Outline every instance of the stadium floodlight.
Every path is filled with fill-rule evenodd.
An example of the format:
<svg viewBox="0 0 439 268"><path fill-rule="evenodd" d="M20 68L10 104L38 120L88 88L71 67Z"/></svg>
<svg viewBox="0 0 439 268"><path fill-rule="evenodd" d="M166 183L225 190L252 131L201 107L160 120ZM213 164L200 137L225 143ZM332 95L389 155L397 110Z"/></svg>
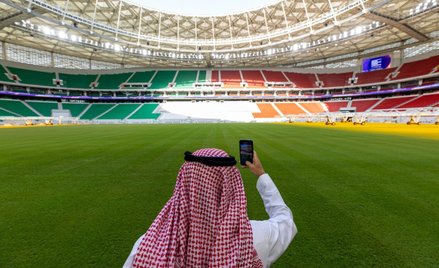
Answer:
<svg viewBox="0 0 439 268"><path fill-rule="evenodd" d="M50 36L50 34L51 36L53 31L50 27L46 26L43 26L42 28L42 32L45 34Z"/></svg>
<svg viewBox="0 0 439 268"><path fill-rule="evenodd" d="M119 44L115 44L114 46L114 50L117 52L120 52L121 50L121 46Z"/></svg>
<svg viewBox="0 0 439 268"><path fill-rule="evenodd" d="M66 39L68 36L65 32L60 30L61 31L57 31L59 32L57 33L59 38L62 39Z"/></svg>
<svg viewBox="0 0 439 268"><path fill-rule="evenodd" d="M70 40L74 42L77 42L78 41L78 37L77 36L72 34L70 37Z"/></svg>

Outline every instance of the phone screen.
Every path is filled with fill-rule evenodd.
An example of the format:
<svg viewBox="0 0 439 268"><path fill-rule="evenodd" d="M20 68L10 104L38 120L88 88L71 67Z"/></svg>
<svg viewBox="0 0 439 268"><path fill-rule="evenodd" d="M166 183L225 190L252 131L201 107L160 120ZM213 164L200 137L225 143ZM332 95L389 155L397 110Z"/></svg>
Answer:
<svg viewBox="0 0 439 268"><path fill-rule="evenodd" d="M251 140L241 140L239 141L240 155L240 162L242 166L245 166L246 161L253 163L253 141Z"/></svg>

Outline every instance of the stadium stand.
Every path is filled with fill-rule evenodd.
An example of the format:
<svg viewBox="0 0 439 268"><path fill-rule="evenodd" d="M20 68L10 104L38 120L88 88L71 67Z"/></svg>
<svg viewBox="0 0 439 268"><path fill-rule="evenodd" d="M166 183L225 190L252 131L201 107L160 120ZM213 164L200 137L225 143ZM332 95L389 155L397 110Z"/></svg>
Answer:
<svg viewBox="0 0 439 268"><path fill-rule="evenodd" d="M349 107L354 107L356 108L356 112L364 112L371 108L374 105L379 101L381 100L379 99L356 99L351 102L351 106Z"/></svg>
<svg viewBox="0 0 439 268"><path fill-rule="evenodd" d="M40 116L37 114L20 101L19 100L1 99L0 100L0 108L2 108L8 112L11 112L17 114L21 116Z"/></svg>
<svg viewBox="0 0 439 268"><path fill-rule="evenodd" d="M58 104L57 102L45 101L26 101L26 103L39 113L44 116L50 117L51 115L52 117L52 110L54 110L58 109Z"/></svg>
<svg viewBox="0 0 439 268"><path fill-rule="evenodd" d="M301 73L285 72L285 74L289 79L292 83L294 83L297 88L315 88L317 87L315 74L305 73Z"/></svg>
<svg viewBox="0 0 439 268"><path fill-rule="evenodd" d="M306 112L295 103L275 103L276 107L285 115L291 115L306 114Z"/></svg>
<svg viewBox="0 0 439 268"><path fill-rule="evenodd" d="M219 75L220 75L218 70L213 70L211 73L211 82L220 82L220 78Z"/></svg>
<svg viewBox="0 0 439 268"><path fill-rule="evenodd" d="M390 68L388 69L380 70L369 72L356 73L357 81L356 85L357 84L361 85L370 84L374 84L382 82L385 82L387 78L390 74L396 70L396 68Z"/></svg>
<svg viewBox="0 0 439 268"><path fill-rule="evenodd" d="M120 89L120 85L128 80L130 76L134 73L119 73L117 74L104 74L100 75L97 81L97 87L94 89L107 89L111 90Z"/></svg>
<svg viewBox="0 0 439 268"><path fill-rule="evenodd" d="M152 83L150 89L165 89L169 87L169 83L172 83L174 79L176 72L175 70L159 70L161 71L157 71L152 81L150 82Z"/></svg>
<svg viewBox="0 0 439 268"><path fill-rule="evenodd" d="M120 119L121 120L127 117L135 111L142 104L116 104L116 106L115 107L104 114L95 119L99 120Z"/></svg>
<svg viewBox="0 0 439 268"><path fill-rule="evenodd" d="M322 113L326 112L326 111L323 106L321 102L300 102L299 105L306 110L311 113Z"/></svg>
<svg viewBox="0 0 439 268"><path fill-rule="evenodd" d="M416 77L428 74L434 71L432 69L439 65L439 55L437 56L431 57L427 59L412 62L406 63L404 63L400 69L399 68L397 76L393 78L394 80L398 79L402 79Z"/></svg>
<svg viewBox="0 0 439 268"><path fill-rule="evenodd" d="M154 113L154 111L158 106L158 104L152 103L145 103L137 110L132 114L130 116L128 119L156 119L161 115L158 113Z"/></svg>
<svg viewBox="0 0 439 268"><path fill-rule="evenodd" d="M178 88L192 88L197 79L197 75L198 71L190 70L180 70L178 73L175 81L176 85L175 87Z"/></svg>
<svg viewBox="0 0 439 268"><path fill-rule="evenodd" d="M271 103L258 103L257 105L260 110L260 113L253 113L253 116L256 118L273 118L281 115L278 113Z"/></svg>
<svg viewBox="0 0 439 268"><path fill-rule="evenodd" d="M323 82L323 87L327 88L328 87L340 87L349 85L347 80L353 76L353 72L349 72L347 73L335 73L321 74L317 74L319 80Z"/></svg>
<svg viewBox="0 0 439 268"><path fill-rule="evenodd" d="M3 110L0 106L0 117L17 117L18 115L14 113L6 111L7 110Z"/></svg>
<svg viewBox="0 0 439 268"><path fill-rule="evenodd" d="M384 99L376 106L371 109L374 110L382 110L395 108L397 106L409 101L410 100L416 97L417 96L399 96L397 97L389 97Z"/></svg>
<svg viewBox="0 0 439 268"><path fill-rule="evenodd" d="M283 73L284 72L278 71L274 71L262 70L263 73L265 77L267 82L288 82L288 80Z"/></svg>
<svg viewBox="0 0 439 268"><path fill-rule="evenodd" d="M439 93L437 92L435 93L429 94L425 94L411 100L410 101L396 107L396 108L400 109L411 108L415 108L428 107L434 105L439 102Z"/></svg>
<svg viewBox="0 0 439 268"><path fill-rule="evenodd" d="M260 88L264 87L264 78L262 75L260 70L243 70L241 71L243 78L244 82L246 82L249 88Z"/></svg>
<svg viewBox="0 0 439 268"><path fill-rule="evenodd" d="M80 116L80 119L91 120L103 115L103 113L110 111L108 110L115 106L115 104L103 104L97 103L99 104L91 104L87 110Z"/></svg>
<svg viewBox="0 0 439 268"><path fill-rule="evenodd" d="M0 81L3 81L10 82L10 81L6 74L7 74L7 70L0 64Z"/></svg>
<svg viewBox="0 0 439 268"><path fill-rule="evenodd" d="M241 78L240 71L238 70L222 70L220 71L221 75L221 82L225 83L224 84L224 87L229 88L239 88L242 81Z"/></svg>
<svg viewBox="0 0 439 268"><path fill-rule="evenodd" d="M199 70L198 78L196 82L201 82L199 83L206 82L206 70Z"/></svg>
<svg viewBox="0 0 439 268"><path fill-rule="evenodd" d="M13 74L17 75L21 83L26 84L32 85L49 86L55 86L53 82L54 81L52 80L56 78L55 73L51 72L44 72L33 70L23 69L12 67L8 67L9 71Z"/></svg>
<svg viewBox="0 0 439 268"><path fill-rule="evenodd" d="M91 87L91 83L96 81L97 77L97 75L91 74L73 74L59 73L59 79L62 80L62 86L68 88L86 89L90 89Z"/></svg>
<svg viewBox="0 0 439 268"><path fill-rule="evenodd" d="M72 117L78 117L89 105L90 104L80 103L62 103L62 108L70 111Z"/></svg>
<svg viewBox="0 0 439 268"><path fill-rule="evenodd" d="M340 108L348 107L347 106L349 103L349 101L325 101L324 103L327 107L329 112L337 112L341 109Z"/></svg>
<svg viewBox="0 0 439 268"><path fill-rule="evenodd" d="M146 83L150 82L151 79L155 73L155 71L145 71L143 72L135 72L133 76L131 77L130 78L127 83Z"/></svg>

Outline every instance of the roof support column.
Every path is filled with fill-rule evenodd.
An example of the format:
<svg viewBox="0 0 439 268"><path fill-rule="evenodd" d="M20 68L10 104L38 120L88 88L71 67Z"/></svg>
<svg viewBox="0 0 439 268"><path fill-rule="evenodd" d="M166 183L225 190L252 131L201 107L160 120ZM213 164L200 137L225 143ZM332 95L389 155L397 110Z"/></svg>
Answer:
<svg viewBox="0 0 439 268"><path fill-rule="evenodd" d="M177 16L177 51L179 51L180 47L180 39L179 41L180 33L180 16Z"/></svg>
<svg viewBox="0 0 439 268"><path fill-rule="evenodd" d="M94 9L92 22L90 32L90 34L93 34L94 25L96 16L96 14L98 3L99 0L97 0L95 1L95 5Z"/></svg>
<svg viewBox="0 0 439 268"><path fill-rule="evenodd" d="M229 26L230 39L232 44L232 50L234 47L233 40L232 29L231 16L228 16Z"/></svg>
<svg viewBox="0 0 439 268"><path fill-rule="evenodd" d="M332 18L333 16L334 25L339 25L338 21L336 17L336 13L334 11L333 6L331 0L328 0L329 5L331 10Z"/></svg>
<svg viewBox="0 0 439 268"><path fill-rule="evenodd" d="M249 24L248 13L245 13L246 17L247 28L248 34L249 40L251 36ZM250 47L252 47L252 44L250 40L249 43Z"/></svg>
<svg viewBox="0 0 439 268"><path fill-rule="evenodd" d="M302 0L302 2L304 6L305 11L307 19L307 22L308 26L310 29L311 35L314 32L312 26L309 15L306 3L305 4L305 0Z"/></svg>
<svg viewBox="0 0 439 268"><path fill-rule="evenodd" d="M69 0L67 0L64 7L63 18L62 16L61 24L64 25L65 23L65 17L66 15L69 2Z"/></svg>
<svg viewBox="0 0 439 268"><path fill-rule="evenodd" d="M215 41L216 43L215 34L214 19L214 17L211 17L212 31L213 47L214 52L216 50L216 46Z"/></svg>
<svg viewBox="0 0 439 268"><path fill-rule="evenodd" d="M119 1L118 15L116 29L116 33L115 40L118 41L118 35L120 20L121 11L122 1Z"/></svg>
<svg viewBox="0 0 439 268"><path fill-rule="evenodd" d="M286 14L285 8L284 6L284 2L281 2L282 9L284 17L284 21L285 21L286 28L289 28L289 26ZM289 31L288 32L288 38L291 39L291 35Z"/></svg>
<svg viewBox="0 0 439 268"><path fill-rule="evenodd" d="M160 48L161 28L161 20L162 14L160 11L159 16L159 23L158 27L159 25L158 32L158 48Z"/></svg>
<svg viewBox="0 0 439 268"><path fill-rule="evenodd" d="M141 28L143 9L142 7L139 7L139 19L138 17L139 22L138 27L138 31L137 46L141 45L140 44L140 40Z"/></svg>
<svg viewBox="0 0 439 268"><path fill-rule="evenodd" d="M263 11L265 23L267 35L269 36L268 21L267 23L266 11L264 7ZM270 37L268 37L269 43L271 43L271 41Z"/></svg>

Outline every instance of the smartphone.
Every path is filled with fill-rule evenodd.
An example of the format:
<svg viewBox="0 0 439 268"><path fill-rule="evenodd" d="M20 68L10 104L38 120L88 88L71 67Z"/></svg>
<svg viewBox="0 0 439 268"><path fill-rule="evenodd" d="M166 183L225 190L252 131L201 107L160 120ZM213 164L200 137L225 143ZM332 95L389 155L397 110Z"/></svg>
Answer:
<svg viewBox="0 0 439 268"><path fill-rule="evenodd" d="M246 161L253 163L253 141L251 140L241 140L239 141L240 159L240 163L243 167L244 166L246 165Z"/></svg>

